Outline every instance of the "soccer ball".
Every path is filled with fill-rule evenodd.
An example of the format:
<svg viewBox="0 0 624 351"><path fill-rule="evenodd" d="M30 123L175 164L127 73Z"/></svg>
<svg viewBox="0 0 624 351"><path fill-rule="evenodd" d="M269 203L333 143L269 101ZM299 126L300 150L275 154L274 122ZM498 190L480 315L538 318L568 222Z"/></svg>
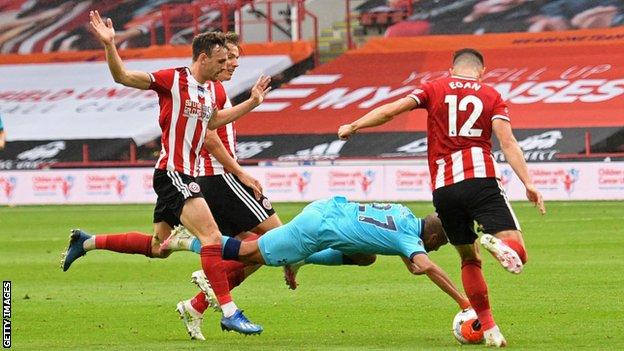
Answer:
<svg viewBox="0 0 624 351"><path fill-rule="evenodd" d="M477 344L483 342L483 331L478 321L476 313L473 309L458 312L453 321L453 334L460 344Z"/></svg>

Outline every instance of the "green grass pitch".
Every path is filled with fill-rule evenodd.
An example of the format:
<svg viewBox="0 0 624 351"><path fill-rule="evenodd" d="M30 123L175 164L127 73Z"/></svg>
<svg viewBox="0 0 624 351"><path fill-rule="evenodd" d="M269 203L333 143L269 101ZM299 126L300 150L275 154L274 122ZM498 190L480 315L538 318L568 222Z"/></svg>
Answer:
<svg viewBox="0 0 624 351"><path fill-rule="evenodd" d="M235 300L251 320L266 328L262 336L248 337L220 331L218 314L208 311L204 319L205 342L190 341L174 309L178 300L195 295L196 289L189 281L190 273L199 268L199 257L191 253L176 253L164 260L98 251L81 258L64 274L59 268L60 252L64 251L70 227L79 227L91 233L112 233L133 230L151 232L152 205L119 205L115 206L49 206L0 208L0 277L13 283L12 304L13 349L20 350L276 350L450 349L477 350L484 346L459 346L451 336L450 325L458 307L425 276L411 276L397 257L380 257L372 267L302 267L299 276L300 287L295 291L288 290L283 281L281 269L264 267L232 292ZM483 267L490 290L489 294L495 317L512 349L540 350L597 349L624 350L624 202L548 202L548 214L542 218L528 203L519 202L513 205L524 229L530 261L522 275L516 276L507 273L490 256L484 257ZM430 256L459 284L459 267L457 255L452 247L446 246ZM284 222L290 220L305 204L275 204ZM433 209L429 203L410 203L415 214L424 215Z"/></svg>

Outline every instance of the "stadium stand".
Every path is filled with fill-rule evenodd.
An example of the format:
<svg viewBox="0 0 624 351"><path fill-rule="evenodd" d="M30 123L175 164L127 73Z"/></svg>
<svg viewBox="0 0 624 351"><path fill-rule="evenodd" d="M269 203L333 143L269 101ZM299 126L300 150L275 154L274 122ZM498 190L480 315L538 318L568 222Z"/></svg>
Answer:
<svg viewBox="0 0 624 351"><path fill-rule="evenodd" d="M99 44L88 31L84 20L87 16L89 10L96 6L104 16L110 17L118 28L117 37L118 44L123 48L145 47L156 44L189 44L194 34L209 30L233 30L233 12L236 6L241 6L251 1L205 0L201 1L179 0L135 0L125 1L105 0L101 1L61 0L9 0L0 5L0 49L0 53L18 53L22 54L42 52L67 51L98 49ZM229 27L225 29L221 18L226 16Z"/></svg>
<svg viewBox="0 0 624 351"><path fill-rule="evenodd" d="M405 36L443 34L475 34L509 32L535 32L614 27L624 25L624 2L617 0L519 0L513 1L481 0L424 0L420 1L382 0L370 0L356 8L362 25L366 28L373 28L381 32L385 30L385 36Z"/></svg>

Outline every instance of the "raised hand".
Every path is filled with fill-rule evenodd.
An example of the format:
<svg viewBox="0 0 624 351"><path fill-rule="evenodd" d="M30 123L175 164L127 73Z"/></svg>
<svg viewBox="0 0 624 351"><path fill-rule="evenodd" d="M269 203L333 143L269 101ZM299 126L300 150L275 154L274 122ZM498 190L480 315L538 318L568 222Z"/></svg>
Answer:
<svg viewBox="0 0 624 351"><path fill-rule="evenodd" d="M97 10L89 12L91 29L92 31L102 43L105 46L114 44L115 30L114 31L112 20L108 18L104 21Z"/></svg>
<svg viewBox="0 0 624 351"><path fill-rule="evenodd" d="M262 75L258 80L251 90L251 98L254 102L256 106L262 103L266 94L272 89L269 85L271 81L271 77Z"/></svg>

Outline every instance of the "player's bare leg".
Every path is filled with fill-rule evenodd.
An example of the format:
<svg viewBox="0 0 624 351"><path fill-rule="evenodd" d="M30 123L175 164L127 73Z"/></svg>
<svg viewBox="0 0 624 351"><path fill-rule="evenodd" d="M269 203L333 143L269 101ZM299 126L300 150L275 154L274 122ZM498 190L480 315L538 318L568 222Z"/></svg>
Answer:
<svg viewBox="0 0 624 351"><path fill-rule="evenodd" d="M154 231L154 236L152 242L152 256L160 258L164 258L168 257L172 251L160 250L160 245L170 236L172 229L168 223L163 221L163 222L154 223L153 229Z"/></svg>
<svg viewBox="0 0 624 351"><path fill-rule="evenodd" d="M185 203L180 218L185 227L199 239L202 245L201 252L201 261L203 270L213 289L223 312L223 317L221 321L222 330L233 330L247 334L256 334L262 332L262 327L251 323L242 313L233 302L230 294L226 271L223 262L221 240L221 235L206 202L203 198L190 198Z"/></svg>
<svg viewBox="0 0 624 351"><path fill-rule="evenodd" d="M262 235L269 231L270 230L278 227L282 225L282 223L278 215L277 214L273 214L255 227L249 231L252 232L258 235Z"/></svg>
<svg viewBox="0 0 624 351"><path fill-rule="evenodd" d="M490 307L488 295L488 288L481 270L481 261L476 242L474 244L460 245L455 246L461 258L461 277L465 292L472 306L476 313L484 331L486 346L491 346L502 347L506 345L506 341L495 322Z"/></svg>
<svg viewBox="0 0 624 351"><path fill-rule="evenodd" d="M494 235L485 234L481 236L480 241L483 246L498 260L505 269L512 273L517 274L521 273L524 265L527 260L527 256L521 232L517 230L508 230L499 232Z"/></svg>

